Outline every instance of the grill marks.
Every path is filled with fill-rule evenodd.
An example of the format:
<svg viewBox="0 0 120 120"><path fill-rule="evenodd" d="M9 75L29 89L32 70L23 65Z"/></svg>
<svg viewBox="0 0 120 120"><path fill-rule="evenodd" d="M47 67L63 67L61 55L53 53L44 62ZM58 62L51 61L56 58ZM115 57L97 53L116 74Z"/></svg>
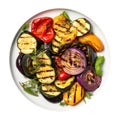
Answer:
<svg viewBox="0 0 120 120"><path fill-rule="evenodd" d="M65 44L72 42L76 37L77 36L77 32L76 28L74 28L70 22L71 21L69 21L63 16L58 16L56 19L58 20L54 20L54 25L53 26L55 33L55 37L52 41L52 48L53 52L58 53L60 48Z"/></svg>
<svg viewBox="0 0 120 120"><path fill-rule="evenodd" d="M55 86L54 84L46 85L47 84L43 84L41 85L42 93L45 94L50 95L50 97L52 97L60 95L61 93ZM48 97L48 96L47 95L47 97Z"/></svg>
<svg viewBox="0 0 120 120"><path fill-rule="evenodd" d="M48 65L44 65L46 66L40 66L36 73L36 75L39 81L42 83L48 84L52 83L55 79L55 72L53 67Z"/></svg>
<svg viewBox="0 0 120 120"><path fill-rule="evenodd" d="M22 33L19 37L17 42L18 46L18 47L22 53L27 54L28 54L32 53L35 48L36 48L37 44L36 40L33 36L28 33Z"/></svg>
<svg viewBox="0 0 120 120"><path fill-rule="evenodd" d="M54 29L57 35L63 39L64 37L65 36L69 34L70 34L70 30L71 24L66 21L62 22L64 23L59 22L61 23L55 23L54 25Z"/></svg>
<svg viewBox="0 0 120 120"><path fill-rule="evenodd" d="M73 86L72 86L70 90L69 90L63 94L64 101L67 103L65 104L74 105L80 102L84 97L85 92L83 88L81 87L83 86L79 86L81 85L77 82L75 82Z"/></svg>
<svg viewBox="0 0 120 120"><path fill-rule="evenodd" d="M73 76L65 80L56 80L55 82L55 86L61 90L61 91L65 91L69 89L72 85L75 79L75 76Z"/></svg>
<svg viewBox="0 0 120 120"><path fill-rule="evenodd" d="M70 23L66 22L64 22L60 24L59 23L55 23L54 26L55 33L56 32L69 32L70 26L71 26Z"/></svg>
<svg viewBox="0 0 120 120"><path fill-rule="evenodd" d="M67 74L75 75L79 74L85 69L86 65L86 57L85 59L84 55L79 49L75 48L70 48L68 49L62 54L61 59L61 63L65 72L69 73Z"/></svg>
<svg viewBox="0 0 120 120"><path fill-rule="evenodd" d="M73 23L72 23L75 28L76 28L78 32L77 36L82 36L90 31L91 27L89 22L84 18L80 18L78 19L73 21Z"/></svg>
<svg viewBox="0 0 120 120"><path fill-rule="evenodd" d="M54 39L52 41L52 50L57 53L58 53L60 48L61 48L62 42L62 38L58 37L60 36L55 35Z"/></svg>
<svg viewBox="0 0 120 120"><path fill-rule="evenodd" d="M74 105L76 102L76 96L77 88L77 84L75 84L75 88L74 95Z"/></svg>

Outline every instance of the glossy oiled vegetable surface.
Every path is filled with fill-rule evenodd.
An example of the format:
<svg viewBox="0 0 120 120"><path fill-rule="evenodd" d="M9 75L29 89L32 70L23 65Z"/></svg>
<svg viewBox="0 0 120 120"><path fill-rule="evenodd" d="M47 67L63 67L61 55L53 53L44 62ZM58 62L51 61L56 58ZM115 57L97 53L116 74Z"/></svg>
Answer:
<svg viewBox="0 0 120 120"><path fill-rule="evenodd" d="M40 94L48 101L52 103L62 103L73 106L76 105L86 98L84 97L90 98L95 90L100 86L104 72L102 68L105 60L105 56L98 56L98 53L102 52L105 48L103 43L101 39L95 34L93 30L94 28L89 20L85 18L77 16L79 17L77 19L71 20L71 16L65 11L53 17L48 16L36 17L31 20L31 22L26 22L21 28L20 34L17 38L17 46L20 54L16 58L16 66L20 73L28 79L24 82L20 82L22 89L29 94L35 96L39 96Z"/></svg>

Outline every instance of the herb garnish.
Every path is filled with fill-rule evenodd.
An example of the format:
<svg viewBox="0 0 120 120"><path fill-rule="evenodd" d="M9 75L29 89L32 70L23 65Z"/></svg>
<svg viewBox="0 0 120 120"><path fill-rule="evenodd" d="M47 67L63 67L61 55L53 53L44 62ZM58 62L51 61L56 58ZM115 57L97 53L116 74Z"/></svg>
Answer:
<svg viewBox="0 0 120 120"><path fill-rule="evenodd" d="M66 11L62 11L64 12L60 14L63 15L67 20L71 21L70 17L69 16Z"/></svg>
<svg viewBox="0 0 120 120"><path fill-rule="evenodd" d="M85 98L90 99L91 99L91 98L93 95L93 93L89 92L86 91L85 94L84 99L83 99L85 103L86 103L86 102Z"/></svg>
<svg viewBox="0 0 120 120"><path fill-rule="evenodd" d="M60 102L60 105L62 106L66 106L69 105L64 102Z"/></svg>
<svg viewBox="0 0 120 120"><path fill-rule="evenodd" d="M25 91L30 94L36 96L38 96L39 90L38 81L34 79L30 80L25 82L23 82L19 84L23 87L24 91Z"/></svg>
<svg viewBox="0 0 120 120"><path fill-rule="evenodd" d="M28 30L29 26L29 22L26 22L26 24L25 22L21 28L22 33L23 32L27 30Z"/></svg>

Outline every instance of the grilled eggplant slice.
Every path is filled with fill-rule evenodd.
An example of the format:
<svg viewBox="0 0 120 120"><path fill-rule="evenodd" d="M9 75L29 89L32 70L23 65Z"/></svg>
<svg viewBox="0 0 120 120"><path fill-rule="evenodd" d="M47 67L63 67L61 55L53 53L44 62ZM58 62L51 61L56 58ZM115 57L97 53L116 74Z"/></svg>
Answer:
<svg viewBox="0 0 120 120"><path fill-rule="evenodd" d="M70 88L72 86L75 79L75 76L73 76L71 77L66 80L56 80L54 84L55 84L55 85L60 91L64 92Z"/></svg>
<svg viewBox="0 0 120 120"><path fill-rule="evenodd" d="M66 92L63 93L63 99L66 104L71 105L73 105L71 106L75 105L81 101L84 97L85 92L82 86L77 82L75 82L73 86L72 85L71 89Z"/></svg>
<svg viewBox="0 0 120 120"><path fill-rule="evenodd" d="M36 48L37 46L37 42L35 37L34 37L30 34L26 32L25 32L21 34L18 39L17 43L19 50L20 48L21 53L27 54L31 54Z"/></svg>
<svg viewBox="0 0 120 120"><path fill-rule="evenodd" d="M55 71L53 67L48 65L42 65L44 66L39 66L38 71L37 69L36 75L38 79L41 83L47 84L51 84L55 79Z"/></svg>
<svg viewBox="0 0 120 120"><path fill-rule="evenodd" d="M29 78L34 78L35 76L35 71L32 65L32 60L30 55L25 55L22 57L21 64L23 71L24 75Z"/></svg>
<svg viewBox="0 0 120 120"><path fill-rule="evenodd" d="M73 21L72 23L73 27L75 27L76 28L78 32L77 31L77 36L82 36L89 32L91 28L91 26L89 22L89 21L84 18L80 18L78 19Z"/></svg>
<svg viewBox="0 0 120 120"><path fill-rule="evenodd" d="M24 75L25 75L23 70L22 66L21 62L22 64L22 59L24 55L23 53L19 53L19 54L16 60L16 66L17 68L20 72L21 73Z"/></svg>
<svg viewBox="0 0 120 120"><path fill-rule="evenodd" d="M50 85L46 84L41 84L40 89L41 94L45 97L48 101L56 103L56 102L60 102L62 99L62 95L60 91L58 90L54 84L48 84Z"/></svg>

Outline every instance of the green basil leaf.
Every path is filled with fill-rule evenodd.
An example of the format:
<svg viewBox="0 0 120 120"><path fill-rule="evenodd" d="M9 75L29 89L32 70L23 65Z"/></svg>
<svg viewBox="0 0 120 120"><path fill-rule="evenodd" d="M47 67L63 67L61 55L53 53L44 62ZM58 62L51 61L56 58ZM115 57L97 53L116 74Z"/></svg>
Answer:
<svg viewBox="0 0 120 120"><path fill-rule="evenodd" d="M65 10L61 15L62 15L67 19L70 21L71 21L70 17L69 16Z"/></svg>
<svg viewBox="0 0 120 120"><path fill-rule="evenodd" d="M91 99L91 98L93 95L93 93L89 92L85 92L85 97L89 99Z"/></svg>
<svg viewBox="0 0 120 120"><path fill-rule="evenodd" d="M26 22L26 24L25 22L21 28L22 33L23 32L27 30L28 30L29 26L29 22Z"/></svg>
<svg viewBox="0 0 120 120"><path fill-rule="evenodd" d="M64 102L60 102L61 107L62 106L66 106L67 104Z"/></svg>
<svg viewBox="0 0 120 120"><path fill-rule="evenodd" d="M28 88L24 88L24 91L34 96L38 96L38 93L33 90L34 89Z"/></svg>
<svg viewBox="0 0 120 120"><path fill-rule="evenodd" d="M95 70L97 75L102 76L103 73L102 68L103 64L105 60L104 56L99 56L96 58L95 65Z"/></svg>

